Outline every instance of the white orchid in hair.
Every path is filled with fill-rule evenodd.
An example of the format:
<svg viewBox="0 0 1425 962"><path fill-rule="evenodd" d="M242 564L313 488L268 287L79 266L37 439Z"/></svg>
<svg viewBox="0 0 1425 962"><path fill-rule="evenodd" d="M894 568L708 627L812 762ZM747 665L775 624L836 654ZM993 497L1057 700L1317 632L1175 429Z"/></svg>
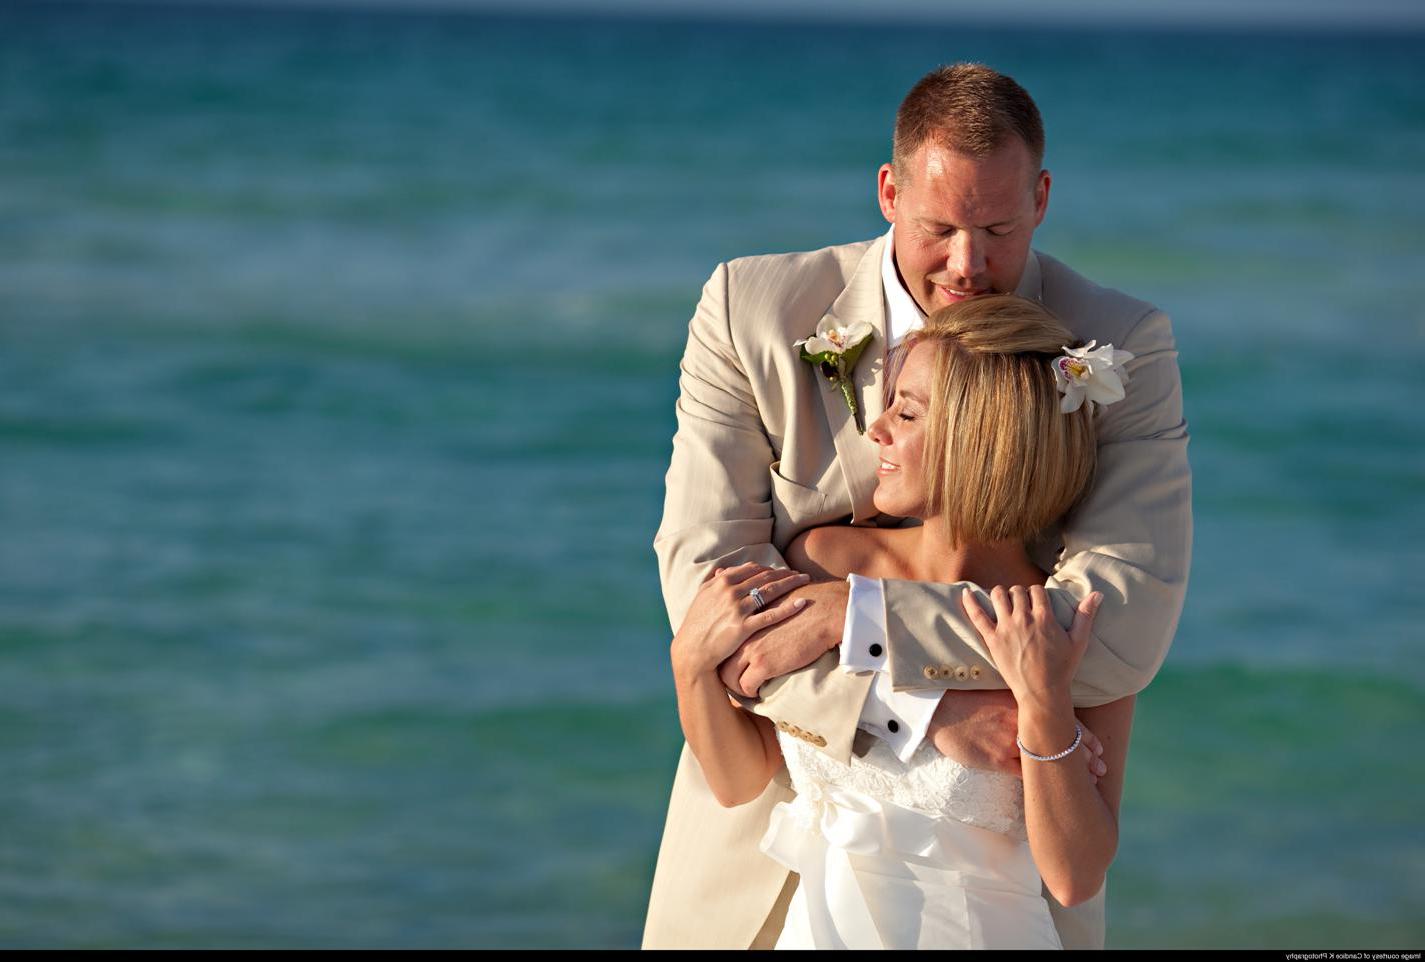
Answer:
<svg viewBox="0 0 1425 962"><path fill-rule="evenodd" d="M1096 341L1091 341L1082 348L1063 348L1065 354L1052 360L1052 368L1058 389L1063 395L1060 412L1070 413L1078 410L1084 403L1111 404L1123 399L1125 395L1124 385L1128 378L1124 365L1135 357L1131 352L1113 349L1112 343L1096 349Z"/></svg>

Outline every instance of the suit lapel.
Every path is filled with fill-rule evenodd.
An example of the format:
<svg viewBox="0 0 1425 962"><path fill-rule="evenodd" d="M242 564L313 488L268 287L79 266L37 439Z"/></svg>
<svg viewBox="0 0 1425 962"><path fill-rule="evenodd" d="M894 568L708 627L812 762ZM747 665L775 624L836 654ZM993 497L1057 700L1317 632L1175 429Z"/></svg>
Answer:
<svg viewBox="0 0 1425 962"><path fill-rule="evenodd" d="M828 323L844 324L857 320L868 321L874 328L873 338L851 373L863 424L867 426L883 413L882 387L887 345L885 305L881 271L884 238L880 238L868 248L846 287L823 317ZM818 375L823 404L835 447L838 462L851 498L853 523L867 523L878 514L872 504L877 458L875 445L860 433L840 390L826 378Z"/></svg>

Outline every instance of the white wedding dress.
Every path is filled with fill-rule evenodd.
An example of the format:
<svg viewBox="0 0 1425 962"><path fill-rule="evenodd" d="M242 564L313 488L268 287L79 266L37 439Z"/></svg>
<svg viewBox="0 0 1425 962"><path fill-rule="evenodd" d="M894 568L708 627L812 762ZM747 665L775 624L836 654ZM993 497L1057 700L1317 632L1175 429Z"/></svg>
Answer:
<svg viewBox="0 0 1425 962"><path fill-rule="evenodd" d="M1013 776L973 769L940 755L927 740L905 764L880 739L858 732L856 749L865 751L844 766L793 735L777 733L797 798L775 807L761 849L801 877L776 949L1061 948L1025 834L1022 782Z"/></svg>

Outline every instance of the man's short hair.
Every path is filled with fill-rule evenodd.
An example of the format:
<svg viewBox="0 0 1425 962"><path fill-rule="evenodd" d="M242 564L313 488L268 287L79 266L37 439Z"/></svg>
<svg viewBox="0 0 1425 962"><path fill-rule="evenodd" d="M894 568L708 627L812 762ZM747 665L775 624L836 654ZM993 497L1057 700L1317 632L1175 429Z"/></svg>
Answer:
<svg viewBox="0 0 1425 962"><path fill-rule="evenodd" d="M894 133L892 161L898 175L906 175L905 163L927 140L957 152L980 156L1000 148L1010 136L1019 138L1030 151L1036 171L1042 166L1045 142L1042 118L1032 98L1015 80L979 63L959 63L938 68L922 78L907 95L898 110Z"/></svg>
<svg viewBox="0 0 1425 962"><path fill-rule="evenodd" d="M1074 343L1072 334L1042 304L1010 294L976 297L938 310L907 340L910 345L928 344L936 347L923 452L928 514L943 514L953 544L991 543L1009 539L1029 540L1067 513L1086 494L1093 477L1097 454L1092 404L1064 414L1051 365L1063 346Z"/></svg>

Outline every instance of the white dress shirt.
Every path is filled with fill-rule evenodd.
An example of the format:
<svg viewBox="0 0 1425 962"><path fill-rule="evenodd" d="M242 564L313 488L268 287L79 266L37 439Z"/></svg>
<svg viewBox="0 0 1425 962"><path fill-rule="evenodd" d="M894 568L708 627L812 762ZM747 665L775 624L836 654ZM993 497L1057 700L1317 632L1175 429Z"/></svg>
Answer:
<svg viewBox="0 0 1425 962"><path fill-rule="evenodd" d="M901 760L906 763L924 739L931 719L943 693L941 689L893 691L887 664L887 635L883 586L881 581L852 573L847 578L850 588L840 654L841 670L854 672L875 671L877 676L863 706L858 727L886 741ZM882 281L887 310L887 351L900 345L907 335L923 326L924 315L901 282L893 258L894 224L887 233L882 262Z"/></svg>

